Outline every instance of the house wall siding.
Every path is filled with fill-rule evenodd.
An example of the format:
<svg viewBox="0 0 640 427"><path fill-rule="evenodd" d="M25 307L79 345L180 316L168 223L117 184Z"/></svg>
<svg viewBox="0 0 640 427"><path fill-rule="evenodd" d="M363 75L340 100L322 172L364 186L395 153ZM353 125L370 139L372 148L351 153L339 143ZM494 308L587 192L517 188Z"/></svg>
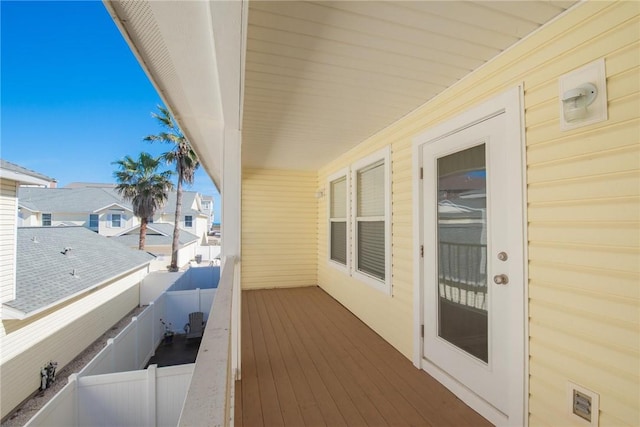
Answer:
<svg viewBox="0 0 640 427"><path fill-rule="evenodd" d="M244 170L242 182L242 289L305 286L317 284L317 202L315 195L317 188L317 173L273 170Z"/></svg>
<svg viewBox="0 0 640 427"><path fill-rule="evenodd" d="M410 359L413 351L413 287L412 168L412 137L520 83L524 83L527 163L529 335L529 419L531 425L578 425L565 412L567 380L571 380L600 394L600 425L632 426L640 424L640 414L637 403L640 399L639 269L640 165L640 54L640 2L585 2L398 122L376 134L319 171L319 186L326 186L327 177L356 160L390 144L392 152L392 199L393 297L389 297L332 268L327 261L326 197L319 202L318 241L318 283ZM605 58L609 120L563 133L559 128L558 77L600 58Z"/></svg>
<svg viewBox="0 0 640 427"><path fill-rule="evenodd" d="M0 303L15 299L15 261L16 239L17 203L17 182L5 179L0 179Z"/></svg>
<svg viewBox="0 0 640 427"><path fill-rule="evenodd" d="M40 369L50 361L56 361L60 370L87 347L130 311L139 304L139 284L146 274L146 267L115 282L105 285L98 290L25 320L4 320L0 332L1 347L0 360L0 417L4 417L25 399L38 389L40 382ZM67 381L61 377L57 381Z"/></svg>

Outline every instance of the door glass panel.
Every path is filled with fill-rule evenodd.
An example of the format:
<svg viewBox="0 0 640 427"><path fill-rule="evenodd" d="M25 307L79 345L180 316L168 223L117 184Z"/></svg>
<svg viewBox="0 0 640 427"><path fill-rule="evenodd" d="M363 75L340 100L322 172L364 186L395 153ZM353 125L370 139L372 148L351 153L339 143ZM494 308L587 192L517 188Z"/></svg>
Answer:
<svg viewBox="0 0 640 427"><path fill-rule="evenodd" d="M438 187L438 323L438 335L449 342L484 362L488 362L487 277L487 218L485 145L483 144L437 159Z"/></svg>

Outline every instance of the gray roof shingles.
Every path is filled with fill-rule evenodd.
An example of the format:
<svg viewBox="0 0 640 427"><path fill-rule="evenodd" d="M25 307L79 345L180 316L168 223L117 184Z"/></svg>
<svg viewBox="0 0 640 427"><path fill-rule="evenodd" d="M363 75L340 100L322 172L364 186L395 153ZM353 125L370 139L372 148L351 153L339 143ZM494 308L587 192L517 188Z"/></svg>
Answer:
<svg viewBox="0 0 640 427"><path fill-rule="evenodd" d="M133 250L118 242L100 235L83 227L30 227L17 229L16 299L4 304L24 313L29 313L51 305L72 295L116 277L137 267L141 267L153 260L153 256L143 251ZM68 247L72 248L66 255L62 253ZM75 269L76 276L72 275Z"/></svg>
<svg viewBox="0 0 640 427"><path fill-rule="evenodd" d="M110 188L91 187L69 188L54 188L20 187L18 196L19 205L27 208L32 211L51 213L61 212L70 213L83 213L92 212L115 203L132 210L130 202L125 202L115 190ZM183 191L182 215L191 215L196 216L205 214L192 208L197 192ZM176 192L172 191L168 195L168 199L163 209L157 213L175 214Z"/></svg>
<svg viewBox="0 0 640 427"><path fill-rule="evenodd" d="M29 209L47 213L65 212L68 213L82 213L93 212L97 210L116 203L131 209L131 205L123 201L114 190L103 188L80 188L76 189L62 188L53 188L21 187L18 195L19 205L27 207Z"/></svg>
<svg viewBox="0 0 640 427"><path fill-rule="evenodd" d="M163 246L172 244L174 225L169 223L153 223L148 225L145 244L148 246ZM139 226L136 226L122 235L113 238L130 247L137 247L139 242ZM179 239L180 246L190 243L199 239L199 237L184 230L180 230Z"/></svg>

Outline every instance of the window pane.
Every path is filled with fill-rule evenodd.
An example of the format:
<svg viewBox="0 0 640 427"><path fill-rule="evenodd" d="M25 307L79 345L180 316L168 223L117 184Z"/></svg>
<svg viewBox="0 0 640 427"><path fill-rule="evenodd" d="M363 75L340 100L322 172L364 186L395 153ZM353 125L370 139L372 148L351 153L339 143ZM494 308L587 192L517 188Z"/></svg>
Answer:
<svg viewBox="0 0 640 427"><path fill-rule="evenodd" d="M357 269L380 279L385 279L385 225L384 221L359 221L357 225L357 229L358 264Z"/></svg>
<svg viewBox="0 0 640 427"><path fill-rule="evenodd" d="M437 167L438 175L438 227L437 231L438 247L438 335L458 347L485 362L488 361L487 263L487 220L485 146L480 145L438 159Z"/></svg>
<svg viewBox="0 0 640 427"><path fill-rule="evenodd" d="M116 228L121 227L121 215L119 214L112 214L112 227Z"/></svg>
<svg viewBox="0 0 640 427"><path fill-rule="evenodd" d="M371 167L361 170L357 172L357 216L361 217L368 216L384 216L385 212L385 207L384 162L375 164Z"/></svg>
<svg viewBox="0 0 640 427"><path fill-rule="evenodd" d="M98 228L99 226L99 218L97 214L90 214L89 223L89 227L92 228Z"/></svg>
<svg viewBox="0 0 640 427"><path fill-rule="evenodd" d="M49 213L43 213L42 216L42 225L45 226L51 226L51 221L52 215Z"/></svg>
<svg viewBox="0 0 640 427"><path fill-rule="evenodd" d="M347 214L346 203L346 190L347 192L346 183L346 176L335 181L331 182L331 199L330 218L346 218Z"/></svg>
<svg viewBox="0 0 640 427"><path fill-rule="evenodd" d="M347 243L346 225L346 221L344 222L331 222L331 259L342 264L346 265L347 260L346 241Z"/></svg>

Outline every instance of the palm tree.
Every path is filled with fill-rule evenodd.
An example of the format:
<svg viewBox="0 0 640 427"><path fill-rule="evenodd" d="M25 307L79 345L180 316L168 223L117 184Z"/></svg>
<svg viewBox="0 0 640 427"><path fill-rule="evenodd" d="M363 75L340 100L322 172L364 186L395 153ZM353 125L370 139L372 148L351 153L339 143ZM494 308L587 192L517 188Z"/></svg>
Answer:
<svg viewBox="0 0 640 427"><path fill-rule="evenodd" d="M194 180L194 174L199 165L199 161L197 155L184 135L179 128L168 110L158 104L159 113L152 113L152 117L154 117L165 130L156 135L150 135L144 138L145 141L167 143L172 145L172 149L164 153L160 156L166 163L175 165L177 177L176 198L176 205L175 214L171 264L168 270L173 271L178 271L177 260L179 237L179 226L182 209L183 183L192 184Z"/></svg>
<svg viewBox="0 0 640 427"><path fill-rule="evenodd" d="M152 157L149 153L141 152L138 161L127 155L123 159L113 162L120 169L113 173L118 183L115 189L125 200L132 203L134 215L140 218L141 223L140 228L139 249L144 251L147 227L149 219L153 217L158 210L162 209L168 198L168 192L174 188L170 179L173 173L172 171L156 172L163 159Z"/></svg>

